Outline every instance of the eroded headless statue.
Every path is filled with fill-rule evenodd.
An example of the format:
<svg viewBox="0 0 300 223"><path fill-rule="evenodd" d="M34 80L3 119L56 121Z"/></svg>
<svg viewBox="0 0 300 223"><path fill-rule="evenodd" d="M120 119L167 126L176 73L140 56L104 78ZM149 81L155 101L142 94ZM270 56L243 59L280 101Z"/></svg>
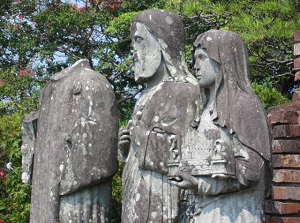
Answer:
<svg viewBox="0 0 300 223"><path fill-rule="evenodd" d="M26 183L32 183L32 193L30 219L30 223L41 223L58 222L62 223L77 222L110 222L111 195L112 177L117 171L118 118L115 97L112 89L106 78L97 72L91 70L87 60L80 60L71 67L56 74L43 89L39 111L23 117L23 142L22 146L23 160L23 171L22 180Z"/></svg>

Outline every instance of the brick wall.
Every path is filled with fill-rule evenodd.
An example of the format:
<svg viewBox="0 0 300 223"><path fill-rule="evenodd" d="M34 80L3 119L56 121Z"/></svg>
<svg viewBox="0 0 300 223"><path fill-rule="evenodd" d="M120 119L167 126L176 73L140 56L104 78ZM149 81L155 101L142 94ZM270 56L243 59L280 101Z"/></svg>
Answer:
<svg viewBox="0 0 300 223"><path fill-rule="evenodd" d="M272 185L269 196L266 200L265 210L266 214L266 223L300 223L300 91L296 91L293 96L292 103L277 106L269 109L268 117L271 128L272 142L272 158L273 172Z"/></svg>

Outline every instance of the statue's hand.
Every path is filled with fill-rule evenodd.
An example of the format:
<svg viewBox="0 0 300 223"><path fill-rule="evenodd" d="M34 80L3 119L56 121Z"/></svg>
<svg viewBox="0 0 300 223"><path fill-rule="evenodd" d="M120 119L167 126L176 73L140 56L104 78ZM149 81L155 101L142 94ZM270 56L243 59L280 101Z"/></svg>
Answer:
<svg viewBox="0 0 300 223"><path fill-rule="evenodd" d="M118 153L124 158L126 159L129 151L131 141L130 138L130 122L125 128L121 128L119 132L118 149Z"/></svg>
<svg viewBox="0 0 300 223"><path fill-rule="evenodd" d="M124 151L128 150L129 149L130 141L130 130L128 129L121 129L119 133L119 139L118 146L119 150Z"/></svg>
<svg viewBox="0 0 300 223"><path fill-rule="evenodd" d="M183 172L179 172L177 177L168 177L170 182L171 183L176 186L185 189L196 189L198 188L199 180L195 177L192 176L188 174Z"/></svg>

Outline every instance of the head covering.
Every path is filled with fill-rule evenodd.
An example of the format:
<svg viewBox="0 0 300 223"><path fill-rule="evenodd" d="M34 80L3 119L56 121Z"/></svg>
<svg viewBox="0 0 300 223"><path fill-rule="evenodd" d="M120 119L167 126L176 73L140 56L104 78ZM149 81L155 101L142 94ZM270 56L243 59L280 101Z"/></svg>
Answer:
<svg viewBox="0 0 300 223"><path fill-rule="evenodd" d="M133 23L138 22L143 23L150 31L153 34L157 37L163 40L168 46L166 50L172 58L177 58L181 60L181 56L179 53L184 51L185 44L186 40L186 35L184 25L182 21L178 15L173 13L169 11L161 10L149 9L151 10L146 10L140 13L134 18ZM133 32L130 34L132 35L135 33Z"/></svg>
<svg viewBox="0 0 300 223"><path fill-rule="evenodd" d="M151 10L146 10L138 14L133 20L131 28L131 39L135 33L136 27L136 23L142 23L149 29L150 33L157 37L161 47L164 59L172 77L176 79L182 79L182 77L190 79L195 83L195 79L189 72L185 60L185 49L186 35L184 25L180 17L176 14L172 12L158 9L149 9Z"/></svg>
<svg viewBox="0 0 300 223"><path fill-rule="evenodd" d="M198 47L206 49L210 58L211 58L220 64L220 74L217 75L215 83L216 87L216 93L214 122L222 127L226 127L231 131L236 133L238 139L245 145L258 153L267 160L270 160L270 150L271 146L269 130L265 112L259 100L253 91L251 85L249 78L248 54L244 43L240 37L234 32L219 30L210 30L198 36L194 44L194 49Z"/></svg>

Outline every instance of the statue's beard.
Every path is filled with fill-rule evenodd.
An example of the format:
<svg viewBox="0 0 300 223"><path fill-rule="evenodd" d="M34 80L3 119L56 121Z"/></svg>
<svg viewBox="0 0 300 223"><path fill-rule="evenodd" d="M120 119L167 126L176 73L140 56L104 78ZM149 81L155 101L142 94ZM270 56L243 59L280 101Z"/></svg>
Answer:
<svg viewBox="0 0 300 223"><path fill-rule="evenodd" d="M135 81L138 83L150 78L155 74L160 65L161 60L160 56L158 59L157 57L155 58L152 57L150 61L148 56L148 60L143 60L146 62L142 62L139 60L135 60L133 65L133 69L134 73Z"/></svg>
<svg viewBox="0 0 300 223"><path fill-rule="evenodd" d="M143 65L140 61L136 60L134 63L133 67L134 77L136 82L138 83L144 81L142 80L146 78L144 76L146 75L144 74L145 72L145 68L144 63Z"/></svg>

